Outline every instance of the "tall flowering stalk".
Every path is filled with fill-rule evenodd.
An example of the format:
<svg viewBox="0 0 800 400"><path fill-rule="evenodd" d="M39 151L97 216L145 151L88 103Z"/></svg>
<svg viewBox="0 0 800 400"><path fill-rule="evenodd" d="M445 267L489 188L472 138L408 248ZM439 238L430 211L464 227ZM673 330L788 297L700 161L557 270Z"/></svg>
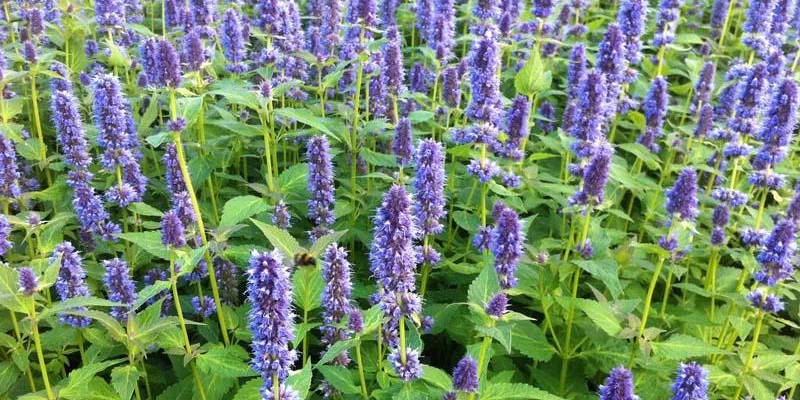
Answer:
<svg viewBox="0 0 800 400"><path fill-rule="evenodd" d="M29 304L25 305L31 322L31 328L39 366L46 393L48 400L55 400L56 398L51 387L45 361L42 347L42 343L39 331L37 314L36 310L37 304L34 295L41 289L39 282L38 277L32 269L24 267L18 270L19 276L19 289L25 297L25 301Z"/></svg>
<svg viewBox="0 0 800 400"><path fill-rule="evenodd" d="M124 208L130 203L141 201L146 189L147 178L142 174L139 164L142 156L139 150L140 146L130 107L123 95L120 82L115 76L108 74L95 77L93 99L93 120L99 132L98 137L98 146L104 150L101 159L101 163L105 170L111 173L115 173L117 178L117 185L108 189L106 196L108 200Z"/></svg>
<svg viewBox="0 0 800 400"><path fill-rule="evenodd" d="M651 45L658 48L657 63L657 75L661 75L663 63L667 45L671 44L675 39L675 34L680 16L680 10L683 5L683 0L660 0L656 23L656 32Z"/></svg>
<svg viewBox="0 0 800 400"><path fill-rule="evenodd" d="M58 143L63 154L65 163L69 169L67 183L73 191L73 199L72 203L81 226L80 232L85 244L93 246L95 235L99 235L105 240L111 240L114 234L121 231L120 227L109 220L109 214L105 209L100 196L96 194L91 184L93 175L89 168L92 163L92 159L89 153L88 141L83 127L83 123L78 106L78 102L71 91L58 89L72 89L63 83L67 80L51 79L52 91L51 109L53 122L56 131Z"/></svg>
<svg viewBox="0 0 800 400"><path fill-rule="evenodd" d="M228 61L227 69L233 73L242 73L248 70L247 59L247 41L249 37L249 27L243 20L241 13L236 8L230 8L224 13L222 25L220 29L220 34L226 58Z"/></svg>
<svg viewBox="0 0 800 400"><path fill-rule="evenodd" d="M292 308L292 289L288 269L283 265L281 254L276 250L269 252L259 252L254 250L251 256L247 284L248 296L253 308L249 312L250 327L253 337L252 354L252 367L265 379L261 392L264 399L294 399L298 397L296 392L284 383L297 357L297 353L288 346L295 335L293 324L294 316Z"/></svg>
<svg viewBox="0 0 800 400"><path fill-rule="evenodd" d="M639 396L634 394L634 388L633 375L630 370L621 365L611 370L609 377L605 380L604 384L600 386L599 395L599 400L639 400Z"/></svg>
<svg viewBox="0 0 800 400"><path fill-rule="evenodd" d="M625 82L628 83L635 81L638 73L634 67L640 63L642 59L641 46L642 48L641 37L645 32L646 26L646 20L647 2L643 0L624 0L620 2L620 8L617 17L617 21L624 38L625 55L624 56L628 68L625 72Z"/></svg>
<svg viewBox="0 0 800 400"><path fill-rule="evenodd" d="M441 220L446 216L444 190L446 182L444 166L445 160L445 154L442 144L432 139L425 139L419 143L415 158L416 173L413 184L416 201L414 207L415 224L423 238L423 244L417 251L419 258L418 262L424 266L420 286L420 295L424 298L426 292L428 276L432 267L440 261L440 255L430 242L430 237L441 233L443 229Z"/></svg>
<svg viewBox="0 0 800 400"><path fill-rule="evenodd" d="M60 300L64 301L72 298L85 297L90 295L88 287L85 281L86 277L86 273L82 265L82 261L78 253L70 242L64 242L56 246L50 258L51 262L57 262L60 264L55 286ZM90 318L83 316L79 316L66 313L59 314L60 323L71 325L77 328L87 328L91 322ZM78 311L85 311L87 307L76 307L71 310Z"/></svg>
<svg viewBox="0 0 800 400"><path fill-rule="evenodd" d="M680 259L684 254L684 250L676 252L679 244L674 232L675 226L680 222L693 222L697 215L697 174L692 168L685 168L679 175L673 187L666 192L665 209L669 218L667 223L668 229L666 234L659 239L658 244L674 259ZM643 312L636 338L637 343L641 343L650 312L652 298L657 283L665 262L669 256L660 254L645 297ZM672 275L670 271L667 281L664 302L662 306L662 316L666 307ZM631 355L631 364L634 362L635 348Z"/></svg>
<svg viewBox="0 0 800 400"><path fill-rule="evenodd" d="M309 217L314 224L311 234L312 239L315 240L332 231L330 227L335 222L335 216L333 208L335 200L334 191L334 172L330 152L330 146L326 136L318 136L312 138L308 141L307 152L309 167L308 189L311 194L308 203Z"/></svg>
<svg viewBox="0 0 800 400"><path fill-rule="evenodd" d="M422 374L422 368L419 359L419 351L406 347L405 319L421 313L421 299L416 293L416 257L413 241L417 234L417 230L412 213L411 198L404 186L394 185L384 195L383 202L377 213L374 224L374 235L370 250L370 269L380 284L378 291L381 307L388 319L383 328L383 339L391 348L389 360L393 368L403 381L407 382L420 378Z"/></svg>
<svg viewBox="0 0 800 400"><path fill-rule="evenodd" d="M770 39L772 17L772 13L775 7L776 0L754 0L749 2L748 8L746 12L746 19L743 28L742 42L752 50L751 61L755 53L764 58L771 48Z"/></svg>

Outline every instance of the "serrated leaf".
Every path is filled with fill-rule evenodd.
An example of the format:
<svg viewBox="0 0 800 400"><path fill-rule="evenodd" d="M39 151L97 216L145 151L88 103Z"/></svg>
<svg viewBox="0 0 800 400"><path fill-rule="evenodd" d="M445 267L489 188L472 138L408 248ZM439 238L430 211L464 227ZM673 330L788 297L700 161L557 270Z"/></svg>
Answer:
<svg viewBox="0 0 800 400"><path fill-rule="evenodd" d="M139 376L142 374L133 366L128 365L128 366L117 367L112 370L111 375L111 379L112 385L122 400L129 400L133 394L138 381Z"/></svg>
<svg viewBox="0 0 800 400"><path fill-rule="evenodd" d="M288 232L273 225L267 224L251 218L250 219L262 232L274 248L281 250L285 255L287 257L292 257L299 251L300 247L299 243Z"/></svg>
<svg viewBox="0 0 800 400"><path fill-rule="evenodd" d="M396 167L397 165L396 157L394 155L388 154L379 153L368 148L363 148L360 150L360 154L367 163L371 165L386 167Z"/></svg>
<svg viewBox="0 0 800 400"><path fill-rule="evenodd" d="M198 368L205 373L219 375L225 377L234 378L252 376L257 374L247 363L234 355L229 348L221 347L213 347L207 352L199 355L196 360Z"/></svg>
<svg viewBox="0 0 800 400"><path fill-rule="evenodd" d="M530 321L518 321L512 329L512 339L511 343L513 348L528 357L536 361L544 362L549 361L556 352L556 350L548 341L544 332L536 325Z"/></svg>
<svg viewBox="0 0 800 400"><path fill-rule="evenodd" d="M308 393L310 389L312 378L312 370L311 363L307 363L303 368L298 371L291 372L285 383L297 391L300 398L303 399L308 398Z"/></svg>
<svg viewBox="0 0 800 400"><path fill-rule="evenodd" d="M349 370L342 366L322 365L317 368L322 374L327 382L339 391L345 394L357 394L361 391L353 382L353 375Z"/></svg>
<svg viewBox="0 0 800 400"><path fill-rule="evenodd" d="M594 277L602 281L611 293L612 297L616 298L622 293L622 289L617 270L617 263L612 259L607 258L603 259L577 260L573 261L576 265L585 271L589 272Z"/></svg>
<svg viewBox="0 0 800 400"><path fill-rule="evenodd" d="M552 79L550 71L545 71L538 51L532 51L528 59L515 77L514 83L517 93L527 96L531 96L537 93L549 89Z"/></svg>
<svg viewBox="0 0 800 400"><path fill-rule="evenodd" d="M319 367L331 361L335 358L355 345L355 340L343 340L335 343L325 351L320 360L316 363L316 367Z"/></svg>
<svg viewBox="0 0 800 400"><path fill-rule="evenodd" d="M268 207L263 198L250 195L245 195L232 198L225 203L219 225L218 230L223 231L228 229L242 221L256 214L267 211Z"/></svg>
<svg viewBox="0 0 800 400"><path fill-rule="evenodd" d="M316 267L301 267L296 269L292 277L294 302L302 309L306 311L310 311L318 308L321 304L321 295L325 287L325 283L322 277L320 269Z"/></svg>
<svg viewBox="0 0 800 400"><path fill-rule="evenodd" d="M169 260L169 252L167 247L162 243L160 231L148 231L144 232L134 232L117 234L119 238L126 240L138 246L148 253L152 255L165 260Z"/></svg>
<svg viewBox="0 0 800 400"><path fill-rule="evenodd" d="M122 304L116 302L89 296L77 297L53 303L43 309L39 317L43 319L55 314L80 307L108 307L119 306Z"/></svg>
<svg viewBox="0 0 800 400"><path fill-rule="evenodd" d="M329 245L335 243L348 231L344 230L345 231L337 231L330 233L326 234L319 238L313 243L309 249L309 252L315 256L320 256L326 249Z"/></svg>
<svg viewBox="0 0 800 400"><path fill-rule="evenodd" d="M674 334L666 342L656 342L652 343L652 348L655 356L667 360L682 360L701 357L716 354L725 354L729 352L718 348L692 336L681 334Z"/></svg>
<svg viewBox="0 0 800 400"><path fill-rule="evenodd" d="M312 127L322 132L339 141L339 138L328 128L323 119L317 116L310 110L303 108L300 109L296 108L281 108L275 111L276 114L282 117L286 120L293 120Z"/></svg>
<svg viewBox="0 0 800 400"><path fill-rule="evenodd" d="M118 360L114 360L91 364L81 367L70 372L66 386L59 390L59 396L68 399L82 399L89 390L88 387L89 383L95 375L109 367L120 363L125 360L120 359Z"/></svg>
<svg viewBox="0 0 800 400"><path fill-rule="evenodd" d="M601 329L609 335L613 337L617 335L622 329L620 322L618 321L611 308L606 304L602 304L594 300L582 299L574 299L576 307L582 311L594 322L597 327Z"/></svg>
<svg viewBox="0 0 800 400"><path fill-rule="evenodd" d="M495 383L489 385L482 393L480 400L511 400L515 399L538 400L564 400L563 398L551 394L542 390L526 384L518 383Z"/></svg>
<svg viewBox="0 0 800 400"><path fill-rule="evenodd" d="M469 302L481 308L485 306L489 299L500 290L499 282L494 267L490 265L486 265L479 275L470 285L468 291L468 298Z"/></svg>

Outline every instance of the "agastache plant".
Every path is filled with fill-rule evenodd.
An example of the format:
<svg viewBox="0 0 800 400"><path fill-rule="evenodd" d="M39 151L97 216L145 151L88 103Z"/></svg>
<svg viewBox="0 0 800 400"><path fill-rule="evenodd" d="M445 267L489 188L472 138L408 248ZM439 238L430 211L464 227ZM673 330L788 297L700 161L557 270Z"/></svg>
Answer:
<svg viewBox="0 0 800 400"><path fill-rule="evenodd" d="M330 147L326 136L319 136L309 139L307 153L309 163L309 171L308 188L311 195L308 201L309 217L314 224L311 235L313 239L317 239L330 232L330 227L336 219L333 208L334 202L334 172L330 154Z"/></svg>

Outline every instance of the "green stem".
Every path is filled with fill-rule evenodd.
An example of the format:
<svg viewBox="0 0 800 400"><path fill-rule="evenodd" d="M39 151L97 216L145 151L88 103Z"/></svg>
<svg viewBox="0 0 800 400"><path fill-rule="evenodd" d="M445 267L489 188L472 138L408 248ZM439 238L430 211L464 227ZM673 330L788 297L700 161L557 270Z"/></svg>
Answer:
<svg viewBox="0 0 800 400"><path fill-rule="evenodd" d="M360 383L361 387L361 393L364 400L369 400L369 395L367 389L364 370L363 366L361 348L361 343L360 338L356 338L356 359L358 367Z"/></svg>
<svg viewBox="0 0 800 400"><path fill-rule="evenodd" d="M193 210L197 218L197 226L201 239L202 245L206 246L208 242L202 217L197 199L189 173L183 148L181 137L179 132L175 132L175 142L179 164L184 181L192 202ZM224 344L228 347L229 341L227 326L227 322L224 315L224 309L223 305L220 301L219 291L217 282L215 269L208 248L204 253L204 257L207 263L212 291L213 296L215 301L217 314L220 326ZM174 90L169 89L170 109L172 119L177 118L177 105ZM176 303L178 302L176 297Z"/></svg>
<svg viewBox="0 0 800 400"><path fill-rule="evenodd" d="M481 376L484 372L483 366L486 361L486 357L488 352L489 346L491 345L492 339L490 336L484 336L480 350L478 364L477 368L478 380L480 383ZM471 393L469 397L470 400L474 400L476 396L476 393Z"/></svg>
<svg viewBox="0 0 800 400"><path fill-rule="evenodd" d="M48 399L53 400L55 399L49 380L39 332L36 310L36 304L34 299L31 295L30 300L31 304L29 310L36 352L41 371L41 375L43 380Z"/></svg>
<svg viewBox="0 0 800 400"><path fill-rule="evenodd" d="M738 400L742 392L744 385L744 378L750 371L753 359L759 339L760 334L762 329L765 316L764 311L759 309L757 321L754 331L753 337L750 348L741 373L739 384L732 400Z"/></svg>
<svg viewBox="0 0 800 400"><path fill-rule="evenodd" d="M174 254L170 249L169 254L170 280L173 297L177 315L181 329L186 355L187 357L192 355L192 350L191 343L189 339L185 321L183 314L178 291L177 288L177 278L175 268ZM196 387L198 391L198 395L204 400L206 399L205 390L201 380L195 368L194 362L191 367Z"/></svg>
<svg viewBox="0 0 800 400"><path fill-rule="evenodd" d="M650 311L652 299L657 282L666 260L666 257L662 255L659 258L651 279L645 299L644 307L642 317L634 344L639 344L643 337ZM629 367L632 367L635 360L636 346L634 345L632 349L631 356L629 363Z"/></svg>
<svg viewBox="0 0 800 400"><path fill-rule="evenodd" d="M17 342L22 343L22 340L20 332L19 325L15 312L9 309L9 313L11 318L12 324ZM28 378L30 388L33 393L37 391L33 377L33 375L29 364L26 367L26 374ZM7 209L8 205L6 203L6 216L8 213Z"/></svg>

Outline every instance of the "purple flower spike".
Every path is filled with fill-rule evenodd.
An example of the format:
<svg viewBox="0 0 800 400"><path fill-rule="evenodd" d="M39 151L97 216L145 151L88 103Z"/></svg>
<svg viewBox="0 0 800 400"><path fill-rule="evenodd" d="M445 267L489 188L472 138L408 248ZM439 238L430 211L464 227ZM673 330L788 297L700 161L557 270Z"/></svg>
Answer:
<svg viewBox="0 0 800 400"><path fill-rule="evenodd" d="M785 305L781 298L779 296L772 294L766 294L760 290L755 290L748 294L747 297L753 307L760 309L767 313L778 313L784 309Z"/></svg>
<svg viewBox="0 0 800 400"><path fill-rule="evenodd" d="M495 264L501 288L506 289L514 288L517 282L515 275L516 268L523 251L523 244L525 238L518 215L513 210L498 202L493 212L496 224L491 236L490 249L494 256Z"/></svg>
<svg viewBox="0 0 800 400"><path fill-rule="evenodd" d="M613 152L614 151L607 145L600 148L594 156L590 160L583 173L583 188L576 193L570 200L572 204L581 205L586 205L590 204L597 205L603 202L604 199L605 187L609 177Z"/></svg>
<svg viewBox="0 0 800 400"><path fill-rule="evenodd" d="M612 370L604 385L600 386L600 400L639 400L639 397L634 394L634 389L633 376L631 372L623 366L618 366Z"/></svg>
<svg viewBox="0 0 800 400"><path fill-rule="evenodd" d="M199 296L194 296L191 300L192 309L194 310L195 314L204 318L208 318L216 312L216 304L212 296L205 296L201 299Z"/></svg>
<svg viewBox="0 0 800 400"><path fill-rule="evenodd" d="M481 35L472 47L469 57L470 74L471 100L465 111L468 117L476 121L491 122L498 126L502 107L499 76L497 72L500 67L500 52L497 40L498 32L490 26Z"/></svg>
<svg viewBox="0 0 800 400"><path fill-rule="evenodd" d="M652 152L657 153L660 148L658 141L663 134L662 128L667 112L669 103L668 84L664 77L659 76L654 79L643 105L644 112L646 120L646 127L644 132L636 141L645 146Z"/></svg>
<svg viewBox="0 0 800 400"><path fill-rule="evenodd" d="M106 271L103 278L108 294L109 300L124 304L123 306L112 307L110 313L112 317L122 322L127 321L129 313L133 311L133 306L136 300L137 296L132 278L131 277L127 262L115 258L115 259L104 261L104 267Z"/></svg>
<svg viewBox="0 0 800 400"><path fill-rule="evenodd" d="M754 169L760 171L773 167L785 159L788 154L788 147L792 140L794 131L797 124L798 92L797 84L791 79L786 79L778 87L769 110L766 115L765 121L756 138L762 142L762 146L752 161Z"/></svg>
<svg viewBox="0 0 800 400"><path fill-rule="evenodd" d="M436 58L442 65L446 65L453 57L453 52L452 50L455 45L454 37L455 25L455 7L454 0L434 0L434 6L433 21L428 45L435 51Z"/></svg>
<svg viewBox="0 0 800 400"><path fill-rule="evenodd" d="M629 66L639 64L642 58L641 49L641 36L644 34L646 26L646 18L647 2L643 0L623 0L620 4L620 9L618 13L617 20L625 39L625 58ZM626 74L626 81L634 80L636 75Z"/></svg>
<svg viewBox="0 0 800 400"><path fill-rule="evenodd" d="M673 42L675 38L675 33L680 15L680 10L683 4L683 0L660 0L658 14L656 22L656 33L653 40L653 46L658 47L664 46Z"/></svg>
<svg viewBox="0 0 800 400"><path fill-rule="evenodd" d="M506 132L507 138L503 146L501 153L505 156L517 160L524 158L524 149L521 148L522 144L529 135L529 123L530 105L527 96L518 95L513 100L506 117Z"/></svg>
<svg viewBox="0 0 800 400"><path fill-rule="evenodd" d="M421 378L423 373L422 365L419 360L419 352L414 349L402 349L398 347L394 349L389 356L389 360L393 368L403 382L409 382ZM401 351L405 351L405 355L406 361L404 365L402 362Z"/></svg>
<svg viewBox="0 0 800 400"><path fill-rule="evenodd" d="M162 215L161 226L162 243L167 246L175 248L179 248L186 245L185 228L181 219L176 210L170 210Z"/></svg>
<svg viewBox="0 0 800 400"><path fill-rule="evenodd" d="M411 212L411 198L403 185L394 185L384 195L383 202L377 213L374 223L374 236L370 252L370 270L382 285L385 291L401 293L415 291L416 258L413 240L417 232Z"/></svg>
<svg viewBox="0 0 800 400"><path fill-rule="evenodd" d="M410 163L414 152L413 145L413 139L412 126L409 118L401 117L395 128L394 139L392 145L392 152L397 157L398 163L402 166L408 166Z"/></svg>
<svg viewBox="0 0 800 400"><path fill-rule="evenodd" d="M790 278L794 271L794 260L796 249L796 245L797 227L794 221L789 219L784 219L776 225L764 242L764 249L758 253L756 259L762 268L754 276L755 280L768 286L774 286L781 281Z"/></svg>
<svg viewBox="0 0 800 400"><path fill-rule="evenodd" d="M727 19L728 10L731 0L715 0L712 7L710 23L712 29L711 33L714 38L719 38L722 29L726 19Z"/></svg>
<svg viewBox="0 0 800 400"><path fill-rule="evenodd" d="M595 152L599 145L605 144L605 121L604 117L607 105L606 79L604 74L598 70L590 70L582 80L576 97L577 101L570 132L576 141L573 145L573 151L581 158L588 158Z"/></svg>
<svg viewBox="0 0 800 400"><path fill-rule="evenodd" d="M228 70L234 73L242 73L246 71L248 67L246 63L247 53L247 41L249 37L249 32L248 25L242 20L242 16L238 10L234 8L230 8L225 12L220 34L225 55L228 61Z"/></svg>
<svg viewBox="0 0 800 400"><path fill-rule="evenodd" d="M288 346L295 336L293 325L294 315L292 308L292 290L288 268L283 265L280 253L276 250L269 252L260 252L253 250L248 271L248 295L252 308L249 313L250 326L253 336L252 354L252 366L265 380L271 383L274 374L282 384L288 376L291 368L297 358L297 353Z"/></svg>
<svg viewBox="0 0 800 400"><path fill-rule="evenodd" d="M497 292L489 301L486 306L485 310L488 315L494 318L498 319L503 317L507 311L508 303L508 298L505 292Z"/></svg>
<svg viewBox="0 0 800 400"><path fill-rule="evenodd" d="M708 400L708 381L707 379L708 371L699 364L695 362L691 362L687 364L681 363L678 369L677 376L672 386L673 395L672 400Z"/></svg>
<svg viewBox="0 0 800 400"><path fill-rule="evenodd" d="M671 218L677 218L678 221L694 220L697 215L697 175L693 168L687 168L681 171L673 187L666 192L667 199L665 206L666 210Z"/></svg>
<svg viewBox="0 0 800 400"><path fill-rule="evenodd" d="M429 138L421 141L418 147L415 160L416 172L413 185L416 200L414 210L415 221L420 230L420 235L435 235L441 233L443 229L441 221L446 214L444 190L446 179L444 167L445 161L445 156L442 144Z"/></svg>
<svg viewBox="0 0 800 400"><path fill-rule="evenodd" d="M4 133L0 133L0 197L4 197L8 199L15 199L21 197L22 191L19 183L21 176L17 161L17 157L14 144Z"/></svg>
<svg viewBox="0 0 800 400"><path fill-rule="evenodd" d="M715 73L716 71L715 63L709 61L705 63L695 86L695 94L692 101L691 112L697 112L697 108L703 106L701 105L709 104L714 86Z"/></svg>
<svg viewBox="0 0 800 400"><path fill-rule="evenodd" d="M31 296L39 290L39 284L38 277L32 269L27 267L23 267L18 269L19 277L19 283L20 291L27 296Z"/></svg>
<svg viewBox="0 0 800 400"><path fill-rule="evenodd" d="M274 209L271 221L273 225L285 230L291 228L291 214L288 207L285 202L281 199Z"/></svg>
<svg viewBox="0 0 800 400"><path fill-rule="evenodd" d="M13 248L13 245L9 238L11 231L11 226L7 218L4 214L0 214L0 256L5 255L9 250Z"/></svg>
<svg viewBox="0 0 800 400"><path fill-rule="evenodd" d="M318 136L309 139L307 147L307 155L309 163L308 189L311 194L308 203L309 217L317 227L327 228L334 223L335 217L333 206L335 201L334 192L334 184L333 167L330 155L330 147L326 136Z"/></svg>
<svg viewBox="0 0 800 400"><path fill-rule="evenodd" d="M68 242L64 242L56 246L50 258L51 263L58 261L60 265L55 287L61 301L63 301L74 298L90 296L89 289L85 282L86 277L86 273L82 265L82 261L78 253L72 245ZM58 316L62 323L71 325L78 328L87 328L91 322L91 318L63 313ZM87 307L76 307L71 310L85 311Z"/></svg>
<svg viewBox="0 0 800 400"><path fill-rule="evenodd" d="M321 328L322 332L321 342L326 345L326 349L338 342L347 339L349 335L346 330L338 327L345 317L353 307L351 297L352 293L351 272L351 267L347 257L347 251L343 248L334 243L327 248L322 257L322 275L325 285L322 295L323 318L324 324ZM347 352L343 352L333 360L336 365L347 366L350 362Z"/></svg>
<svg viewBox="0 0 800 400"><path fill-rule="evenodd" d="M477 369L478 365L475 359L467 355L462 358L457 364L453 372L453 388L460 391L472 393L478 392L477 391L479 384Z"/></svg>
<svg viewBox="0 0 800 400"><path fill-rule="evenodd" d="M746 13L746 19L743 25L743 31L742 42L762 57L766 55L771 47L769 42L770 36L772 12L774 8L776 0L751 0Z"/></svg>

